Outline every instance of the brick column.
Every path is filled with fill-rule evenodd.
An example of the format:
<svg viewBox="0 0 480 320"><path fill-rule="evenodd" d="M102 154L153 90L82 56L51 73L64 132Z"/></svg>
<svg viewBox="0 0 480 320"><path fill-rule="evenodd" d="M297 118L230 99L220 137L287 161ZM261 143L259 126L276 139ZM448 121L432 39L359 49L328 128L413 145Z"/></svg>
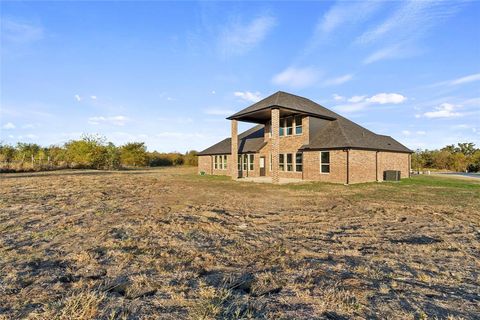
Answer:
<svg viewBox="0 0 480 320"><path fill-rule="evenodd" d="M271 109L271 130L272 134L271 138L272 172L271 171L272 177L272 183L279 183L279 133L280 117L280 113L279 109Z"/></svg>
<svg viewBox="0 0 480 320"><path fill-rule="evenodd" d="M238 124L237 120L231 120L231 151L230 172L231 176L234 180L238 178Z"/></svg>

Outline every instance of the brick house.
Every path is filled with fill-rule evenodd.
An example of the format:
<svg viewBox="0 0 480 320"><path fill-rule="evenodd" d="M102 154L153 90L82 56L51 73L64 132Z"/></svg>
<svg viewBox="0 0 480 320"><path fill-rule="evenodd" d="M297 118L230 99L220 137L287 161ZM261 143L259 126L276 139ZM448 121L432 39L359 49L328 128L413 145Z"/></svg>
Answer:
<svg viewBox="0 0 480 320"><path fill-rule="evenodd" d="M224 140L198 153L198 173L217 175L229 175L236 179L246 177L271 177L272 183L278 183L280 178L290 178L348 184L383 180L383 171L388 170L400 170L402 178L408 177L410 172L410 159L412 151L390 137L376 134L306 98L280 91L228 117L231 122L231 137ZM238 135L238 121L256 123L257 125Z"/></svg>

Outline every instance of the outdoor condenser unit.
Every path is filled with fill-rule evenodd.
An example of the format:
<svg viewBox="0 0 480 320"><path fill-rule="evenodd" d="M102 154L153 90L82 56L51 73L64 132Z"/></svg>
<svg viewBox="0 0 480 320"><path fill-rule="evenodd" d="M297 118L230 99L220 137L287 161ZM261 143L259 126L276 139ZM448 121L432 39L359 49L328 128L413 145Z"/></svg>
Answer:
<svg viewBox="0 0 480 320"><path fill-rule="evenodd" d="M383 179L386 181L400 181L401 173L400 171L392 170L386 170L385 172L384 170L384 175Z"/></svg>

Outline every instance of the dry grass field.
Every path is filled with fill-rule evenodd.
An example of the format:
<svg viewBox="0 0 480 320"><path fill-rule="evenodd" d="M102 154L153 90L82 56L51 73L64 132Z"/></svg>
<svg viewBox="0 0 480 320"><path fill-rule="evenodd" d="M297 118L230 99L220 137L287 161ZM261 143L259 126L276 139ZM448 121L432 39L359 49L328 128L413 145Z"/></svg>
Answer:
<svg viewBox="0 0 480 320"><path fill-rule="evenodd" d="M375 183L349 186L313 183L279 186L230 181L227 177L197 176L193 167L115 172L65 171L0 176L0 319L332 319L479 319L480 312L480 181L433 177L417 177L398 183Z"/></svg>

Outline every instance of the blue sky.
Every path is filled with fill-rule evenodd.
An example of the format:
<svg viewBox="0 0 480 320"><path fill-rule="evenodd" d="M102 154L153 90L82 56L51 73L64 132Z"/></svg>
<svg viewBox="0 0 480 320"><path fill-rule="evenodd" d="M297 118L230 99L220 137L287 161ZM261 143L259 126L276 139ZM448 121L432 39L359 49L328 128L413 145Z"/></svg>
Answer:
<svg viewBox="0 0 480 320"><path fill-rule="evenodd" d="M444 1L436 2L180 2L1 2L1 81L0 138L4 143L33 142L44 145L57 144L80 137L82 133L97 133L120 145L128 141L145 141L149 150L168 151L200 150L230 135L230 123L225 117L279 90L307 97L378 133L390 135L411 148L437 148L448 144L469 141L480 145L480 2ZM240 129L247 129L250 124L241 124Z"/></svg>

